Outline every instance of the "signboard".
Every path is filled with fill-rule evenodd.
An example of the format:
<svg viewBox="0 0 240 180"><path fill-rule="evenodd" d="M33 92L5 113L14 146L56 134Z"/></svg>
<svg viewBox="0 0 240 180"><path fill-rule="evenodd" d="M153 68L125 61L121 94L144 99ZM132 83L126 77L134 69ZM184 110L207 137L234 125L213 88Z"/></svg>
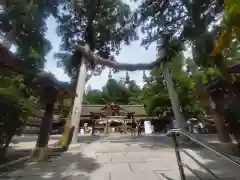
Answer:
<svg viewBox="0 0 240 180"><path fill-rule="evenodd" d="M152 134L153 132L152 126L150 121L144 121L145 134Z"/></svg>

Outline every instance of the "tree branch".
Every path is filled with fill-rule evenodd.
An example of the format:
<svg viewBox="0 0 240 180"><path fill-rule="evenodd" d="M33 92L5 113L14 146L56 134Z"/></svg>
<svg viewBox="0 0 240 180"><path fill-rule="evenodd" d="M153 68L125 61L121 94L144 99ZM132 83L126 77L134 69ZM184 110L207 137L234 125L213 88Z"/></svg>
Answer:
<svg viewBox="0 0 240 180"><path fill-rule="evenodd" d="M161 57L160 57L156 60L150 63L138 63L134 64L126 63L121 63L117 62L112 59L108 59L102 58L101 57L94 54L90 51L87 51L83 46L79 46L77 47L76 47L75 51L82 54L82 56L85 56L88 61L94 61L96 64L119 70L133 71L140 70L150 70L154 68L155 67L160 67L161 63L166 61L167 55L166 57L165 53L162 53Z"/></svg>

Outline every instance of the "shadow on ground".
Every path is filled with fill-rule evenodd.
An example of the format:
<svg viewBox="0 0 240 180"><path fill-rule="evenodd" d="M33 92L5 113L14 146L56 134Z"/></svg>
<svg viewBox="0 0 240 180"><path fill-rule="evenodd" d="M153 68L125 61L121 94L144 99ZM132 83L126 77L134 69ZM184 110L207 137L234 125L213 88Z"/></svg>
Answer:
<svg viewBox="0 0 240 180"><path fill-rule="evenodd" d="M240 178L240 166L233 164L235 163L230 162L222 157L214 153L207 150L195 150L194 152L200 157L199 159L200 163L202 161L203 164L221 179L230 180L239 180ZM199 170L195 172L199 174L206 175L207 173L205 172L199 171ZM210 177L212 176L207 176Z"/></svg>
<svg viewBox="0 0 240 180"><path fill-rule="evenodd" d="M214 153L210 151L198 144L194 143L182 144L181 148L185 150L195 157L198 161L213 172L219 179L224 180L240 180L240 167L234 164ZM119 136L121 137L101 138L100 137L100 141L106 142L108 141L112 143L122 143L128 146L133 146L131 145L136 144L142 148L148 150L158 151L159 150L167 151L175 157L175 152L173 148L173 144L171 138L163 137L145 136L139 137L137 136L133 137ZM195 163L192 159L188 157L183 153L180 153L184 163L194 170L194 173L201 178L205 180L209 180L216 179L211 176L201 167ZM173 174L172 172L161 172L160 176L167 180L177 180L181 179L179 173ZM196 180L199 179L185 167L186 179L189 180ZM179 172L176 159L175 160L176 164L174 164L175 172ZM216 147L219 147L217 142L210 143Z"/></svg>
<svg viewBox="0 0 240 180"><path fill-rule="evenodd" d="M0 165L16 160L27 156L31 153L31 149L15 149L10 147L7 152L6 156L5 157L1 162L0 160ZM1 168L0 171L1 173Z"/></svg>
<svg viewBox="0 0 240 180"><path fill-rule="evenodd" d="M88 174L93 172L99 168L100 168L100 164L97 163L94 158L84 156L84 155L78 152L73 152L69 151L64 153L56 153L52 155L45 161L38 164L34 164L30 165L26 163L19 165L20 169L15 172L11 173L12 172L4 173L5 177L12 177L21 178L18 180L31 179L43 180L46 179L65 179L63 180L73 179L74 175L77 179L86 180L90 180ZM139 137L123 136L112 137L104 136L80 136L79 139L80 143L93 143L97 141L101 142L122 143L128 146L135 144L143 149L150 150L155 150L161 152L159 150L163 149L170 152L172 158L176 163L172 166L177 170L174 172L178 172L178 168L176 159L171 138L160 136L156 137L152 136L143 136ZM240 167L238 167L200 146L196 144L186 144L181 147L190 152L198 160L217 175L219 179L232 180L240 180ZM210 176L191 159L182 153L182 158L184 162L192 168L197 175L203 179L208 180L215 179ZM169 172L160 172L163 179L170 180L177 180L181 179L179 173L173 174L170 170ZM193 180L197 179L192 173L185 169L187 180ZM26 172L29 174L24 174Z"/></svg>
<svg viewBox="0 0 240 180"><path fill-rule="evenodd" d="M10 178L21 180L46 180L44 179L53 180L59 180L63 179L66 180L70 179L74 179L89 180L89 174L100 168L100 164L98 164L94 158L85 156L81 153L72 151L64 152L55 152L48 155L48 156L44 161L35 163L31 163L27 161L16 164L14 166L6 168L7 169L2 169L2 174L0 175L0 179L5 179Z"/></svg>
<svg viewBox="0 0 240 180"><path fill-rule="evenodd" d="M240 180L240 166L237 165L214 153L203 147L198 144L192 143L194 144L184 144L179 147L183 149L192 155L193 155L195 159L196 159L208 169L214 173L219 179L224 180ZM188 168L184 168L184 171L186 175L186 179L189 180L195 180L199 179L210 180L214 180L215 178L213 177L205 170L200 166L192 159L185 154L186 153L181 152L181 157L183 161L188 167L192 168L195 175L190 171L189 172ZM152 150L157 150L165 148L166 149L172 150L173 154L175 154L175 152L173 148L173 142L171 146L168 143L166 147L160 144L155 144L151 145L143 143L142 144L138 144L143 148L148 148ZM161 176L167 180L176 180L181 179L180 177L180 173L177 174L177 179L175 174L161 172ZM219 148L219 144L215 143L210 143L213 145ZM179 172L177 164L177 158L176 161L176 171ZM240 165L240 162L238 158L235 159L238 160Z"/></svg>

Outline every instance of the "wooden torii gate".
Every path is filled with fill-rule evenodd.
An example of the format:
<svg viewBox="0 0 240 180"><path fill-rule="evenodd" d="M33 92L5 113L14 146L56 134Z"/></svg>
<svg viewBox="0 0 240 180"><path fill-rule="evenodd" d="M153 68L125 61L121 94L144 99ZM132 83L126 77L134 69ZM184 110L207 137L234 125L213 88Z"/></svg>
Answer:
<svg viewBox="0 0 240 180"><path fill-rule="evenodd" d="M134 64L124 63L120 63L113 60L115 59L107 59L97 56L90 51L87 43L85 46L80 46L76 47L76 52L81 53L82 57L81 62L79 69L79 74L77 82L76 92L72 112L71 117L70 136L72 136L72 140L71 143L77 143L77 137L79 132L80 114L81 116L82 106L83 96L85 88L85 84L87 76L87 61L92 61L96 64L119 70L133 71L140 70L150 70L155 67L159 67L163 65L167 58L167 56L164 51L157 60L150 63L140 63ZM179 100L172 81L171 75L168 68L164 66L165 70L164 73L171 101L173 108L174 114L177 124L177 128L184 128L184 121L183 116L181 112Z"/></svg>

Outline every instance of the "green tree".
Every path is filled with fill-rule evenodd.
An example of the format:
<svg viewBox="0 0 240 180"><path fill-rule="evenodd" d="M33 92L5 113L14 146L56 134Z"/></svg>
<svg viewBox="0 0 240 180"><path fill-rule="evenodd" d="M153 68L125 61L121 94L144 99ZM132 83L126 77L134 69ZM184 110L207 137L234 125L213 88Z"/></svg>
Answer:
<svg viewBox="0 0 240 180"><path fill-rule="evenodd" d="M135 23L142 26L142 32L146 34L142 44L147 46L153 42L161 43L162 39L165 35L176 37L183 43L189 43L192 49L194 62L198 65L206 67L216 65L221 71L223 67L219 63L223 62L217 62L217 58L210 57L214 46L214 42L217 36L220 29L220 25L216 22L219 20L219 16L223 13L224 2L223 0L217 1L212 0L194 1L187 1L183 0L177 1L173 1L169 2L168 0L160 1L148 0L141 3L139 7L135 13Z"/></svg>
<svg viewBox="0 0 240 180"><path fill-rule="evenodd" d="M134 80L130 80L127 85L127 87L126 85L127 89L129 92L128 104L132 105L139 104L143 104L142 99L143 97L142 96L141 89L136 83Z"/></svg>
<svg viewBox="0 0 240 180"><path fill-rule="evenodd" d="M214 44L220 30L220 24L216 22L219 20L219 16L223 13L224 1L202 0L204 1L186 1L182 0L178 1L158 1L148 0L141 3L134 16L135 20L134 23L138 25L142 25L142 30L146 35L142 43L142 44L147 46L153 42L162 43L162 39L165 37L177 38L180 43L184 44L189 43L191 46L193 54L193 60L197 67L193 69L198 70L198 66L205 67L216 67L220 72L221 76L229 81L233 81L227 72L226 65L223 54L217 54L216 56L212 56L212 52L214 48ZM223 121L212 108L211 112L215 114L215 121L222 138L219 138L225 142L231 142L229 135L223 131L227 131ZM208 105L212 104L209 97L205 100L208 100ZM199 85L196 89L201 89L201 92L205 91ZM204 92L206 98L208 94Z"/></svg>
<svg viewBox="0 0 240 180"><path fill-rule="evenodd" d="M109 79L106 84L102 89L102 91L104 99L108 102L115 102L121 104L128 104L130 94L129 93L129 92L123 83L125 83L120 81L118 82L114 79Z"/></svg>
<svg viewBox="0 0 240 180"><path fill-rule="evenodd" d="M15 45L17 49L17 55L21 58L28 62L29 66L44 68L45 57L51 49L51 43L44 37L47 29L45 20L51 15L56 16L58 13L58 6L61 0L44 1L38 0L25 0L21 1L15 0L9 0L7 1L1 1L0 24L0 36L4 39L3 44L9 49L13 45Z"/></svg>
<svg viewBox="0 0 240 180"><path fill-rule="evenodd" d="M73 57L71 58L72 53L77 45L81 45L87 43L92 51L95 52L102 57L107 58L111 56L113 52L118 52L120 49L120 44L123 40L127 45L133 40L137 38L137 36L134 29L129 25L131 12L129 6L120 0L108 1L99 1L97 0L89 1L84 0L72 5L72 1L65 1L62 5L62 9L63 13L57 17L59 25L58 29L58 33L62 39L61 48L61 52L56 54L56 56L59 60L58 62L59 66L63 67L68 74L72 77L76 77L78 74L78 67L81 61L80 60L81 56ZM93 62L89 62L89 71L93 70L95 75L99 74L104 67L96 66Z"/></svg>
<svg viewBox="0 0 240 180"><path fill-rule="evenodd" d="M171 102L170 102L168 93L167 88L164 82L164 78L162 72L159 68L156 68L152 70L149 77L145 79L146 83L143 88L142 91L143 101L146 106L146 109L149 115L154 115L155 110L160 108L162 109L166 109L169 107L171 107Z"/></svg>
<svg viewBox="0 0 240 180"><path fill-rule="evenodd" d="M94 89L93 90L87 91L85 95L84 96L84 102L82 103L87 104L105 104L106 102L106 100L104 99L102 91Z"/></svg>
<svg viewBox="0 0 240 180"><path fill-rule="evenodd" d="M13 136L20 133L30 115L37 100L32 94L31 90L25 87L24 80L22 76L17 76L13 74L10 76L0 76L0 104L1 108L0 113L0 150L1 154L0 159L1 161L4 157L9 144Z"/></svg>
<svg viewBox="0 0 240 180"><path fill-rule="evenodd" d="M56 112L61 118L65 118L67 117L69 112L69 108L70 108L72 103L72 99L71 97L67 97L62 100L57 102L57 105Z"/></svg>
<svg viewBox="0 0 240 180"><path fill-rule="evenodd" d="M195 86L194 79L186 72L188 71L183 70L184 64L183 65L184 57L178 56L178 60L173 60L172 62L166 63L171 72L176 91L179 97L181 108L183 112L186 117L197 117L201 111L197 105L196 101L193 101L193 97ZM145 97L144 97L149 114L153 114L157 112L155 111L161 109L164 110L171 108L171 104L168 91L166 84L166 80L164 78L163 71L160 67L152 70L150 75L147 79L147 83L144 87L143 90Z"/></svg>

